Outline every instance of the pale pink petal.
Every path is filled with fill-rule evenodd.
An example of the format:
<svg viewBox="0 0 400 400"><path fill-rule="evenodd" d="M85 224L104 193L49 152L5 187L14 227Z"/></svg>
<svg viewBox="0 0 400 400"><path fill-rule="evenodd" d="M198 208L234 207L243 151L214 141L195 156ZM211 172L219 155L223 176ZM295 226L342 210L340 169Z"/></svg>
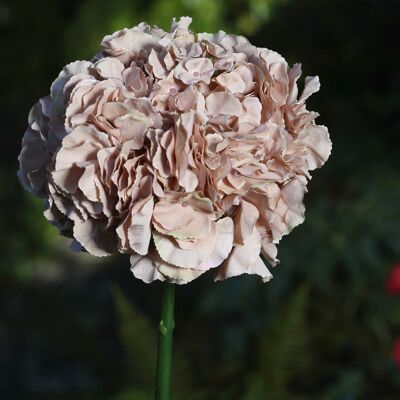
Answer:
<svg viewBox="0 0 400 400"><path fill-rule="evenodd" d="M125 68L123 64L117 59L109 57L101 59L95 63L93 67L94 67L101 77L106 79L111 78L122 79L122 73Z"/></svg>
<svg viewBox="0 0 400 400"><path fill-rule="evenodd" d="M152 68L152 71L155 76L160 79L164 78L168 75L168 71L165 65L164 66L160 60L160 55L153 49L152 49L149 56L148 61Z"/></svg>
<svg viewBox="0 0 400 400"><path fill-rule="evenodd" d="M96 172L94 163L85 168L83 173L79 179L78 185L83 194L91 201L96 202L100 200L98 196L97 189L95 182L95 174Z"/></svg>
<svg viewBox="0 0 400 400"><path fill-rule="evenodd" d="M192 269L188 268L181 268L166 264L167 263L161 263L158 268L161 273L171 282L177 284L186 284L192 281L202 275L206 271Z"/></svg>
<svg viewBox="0 0 400 400"><path fill-rule="evenodd" d="M283 186L281 193L282 197L278 204L277 208L281 208L280 207L281 202L284 203L284 207L285 211L284 218L288 226L288 230L291 231L295 227L303 222L305 209L303 202L304 193L306 192L306 188L304 184L300 179L296 179Z"/></svg>
<svg viewBox="0 0 400 400"><path fill-rule="evenodd" d="M180 179L179 182L184 189L188 193L195 191L198 184L198 179L195 173L191 170L187 169L184 174Z"/></svg>
<svg viewBox="0 0 400 400"><path fill-rule="evenodd" d="M171 264L179 267L206 270L217 267L227 257L232 246L233 236L233 223L231 218L226 217L216 222L211 231L209 237L199 240L195 248L189 250L183 249L172 239L167 236L159 234L155 232L153 234L155 245L158 252L162 259Z"/></svg>
<svg viewBox="0 0 400 400"><path fill-rule="evenodd" d="M175 267L167 264L156 255L151 254L151 255L144 257L138 255L134 255L130 257L131 265L131 271L136 278L140 279L146 283L150 283L156 280L163 281L167 280L176 284L185 284L190 282L204 273L204 271Z"/></svg>
<svg viewBox="0 0 400 400"><path fill-rule="evenodd" d="M137 97L141 97L146 95L148 91L148 83L145 76L144 72L139 67L135 66L131 66L123 71L122 75L124 81L128 88L134 92Z"/></svg>
<svg viewBox="0 0 400 400"><path fill-rule="evenodd" d="M153 214L153 223L155 228L161 233L170 235L177 239L184 239L205 238L211 229L211 222L214 217L212 213L212 204L210 200L204 197L199 197L195 192L194 194L179 198L172 198L159 201L155 206Z"/></svg>
<svg viewBox="0 0 400 400"><path fill-rule="evenodd" d="M84 170L78 167L74 166L75 167L69 166L71 167L53 171L51 174L53 180L56 185L67 193L74 194L77 190L79 186L79 181L84 171Z"/></svg>
<svg viewBox="0 0 400 400"><path fill-rule="evenodd" d="M261 244L262 242L262 246L261 250L262 254L266 259L272 266L276 266L279 262L280 261L276 258L277 254L277 250L278 252L276 245L272 243L266 238L263 238Z"/></svg>
<svg viewBox="0 0 400 400"><path fill-rule="evenodd" d="M117 243L112 231L107 230L105 226L97 221L89 219L89 220L83 222L75 221L73 231L75 239L91 254L95 256L101 257L110 255L115 252Z"/></svg>
<svg viewBox="0 0 400 400"><path fill-rule="evenodd" d="M292 103L296 101L298 96L298 90L297 81L301 75L302 71L301 68L301 64L294 64L292 68L291 67L288 73L289 79L289 92L288 103Z"/></svg>
<svg viewBox="0 0 400 400"><path fill-rule="evenodd" d="M235 222L235 242L243 244L246 239L252 235L256 223L259 217L259 213L256 207L252 204L244 200L242 200Z"/></svg>
<svg viewBox="0 0 400 400"><path fill-rule="evenodd" d="M159 266L151 258L138 255L132 255L130 258L131 265L130 269L134 276L139 279L146 283L150 283L156 280L165 281L165 276L159 272L158 268Z"/></svg>
<svg viewBox="0 0 400 400"><path fill-rule="evenodd" d="M97 151L101 148L109 146L109 141L108 137L105 133L97 131L96 129L90 126L81 126L76 128L73 132L65 137L63 141L62 147L57 154L55 168L57 170L68 168L72 166L92 159L96 157Z"/></svg>
<svg viewBox="0 0 400 400"><path fill-rule="evenodd" d="M75 61L65 66L51 86L51 96L54 106L56 112L60 115L65 114L66 100L64 94L64 89L67 82L75 75L88 73L89 69L92 64L87 61Z"/></svg>
<svg viewBox="0 0 400 400"><path fill-rule="evenodd" d="M318 92L320 88L320 83L318 75L313 77L307 77L305 78L305 82L304 89L299 99L299 101L304 101L308 98L314 93Z"/></svg>
<svg viewBox="0 0 400 400"><path fill-rule="evenodd" d="M139 211L135 212L132 216L132 220L131 224L128 229L128 235L129 243L132 249L136 252L141 255L145 255L147 254L151 237L151 220L153 209L154 202L153 197L150 197L141 208Z"/></svg>
<svg viewBox="0 0 400 400"><path fill-rule="evenodd" d="M243 245L235 245L229 257L219 271L215 279L217 281L244 274L254 274L260 276L265 283L272 278L272 275L264 264L259 256L261 245L261 241L260 236L256 228L254 228L253 233L246 238Z"/></svg>
<svg viewBox="0 0 400 400"><path fill-rule="evenodd" d="M180 31L184 31L182 32L188 31L188 29L192 21L192 18L188 16L182 16L184 17L180 17L178 20L175 18L173 18L170 31L173 32Z"/></svg>
<svg viewBox="0 0 400 400"><path fill-rule="evenodd" d="M132 29L126 29L126 28L104 37L101 44L105 52L113 56L120 56L126 53L139 53L143 49L149 52L153 49L159 49L160 47L157 39L150 34L143 32L139 32Z"/></svg>
<svg viewBox="0 0 400 400"><path fill-rule="evenodd" d="M182 92L178 94L175 101L176 103L177 108L183 111L189 111L195 107L197 99L197 95L192 85L190 85Z"/></svg>
<svg viewBox="0 0 400 400"><path fill-rule="evenodd" d="M216 79L217 82L223 87L233 93L242 93L245 91L246 87L245 81L242 78L237 72L233 71L232 72L228 72L220 74Z"/></svg>
<svg viewBox="0 0 400 400"><path fill-rule="evenodd" d="M225 114L239 116L242 111L242 107L239 100L232 94L228 92L218 92L212 93L206 98L206 105L208 112L212 115L221 114Z"/></svg>
<svg viewBox="0 0 400 400"><path fill-rule="evenodd" d="M310 170L315 170L313 169L320 168L324 164L329 157L332 149L332 145L327 128L324 126L314 125L310 125L299 133L296 142L307 146L306 157L307 162Z"/></svg>
<svg viewBox="0 0 400 400"><path fill-rule="evenodd" d="M21 151L18 159L20 164L20 168L18 172L18 176L20 181L26 190L27 190L38 196L45 196L45 188L47 180L46 173L46 167L50 160L50 156L43 141L40 136L29 128L25 134Z"/></svg>
<svg viewBox="0 0 400 400"><path fill-rule="evenodd" d="M175 68L174 75L176 78L180 80L187 85L199 82L203 82L209 85L212 74L213 76L214 68L212 62L207 58L192 58L185 61L181 63Z"/></svg>

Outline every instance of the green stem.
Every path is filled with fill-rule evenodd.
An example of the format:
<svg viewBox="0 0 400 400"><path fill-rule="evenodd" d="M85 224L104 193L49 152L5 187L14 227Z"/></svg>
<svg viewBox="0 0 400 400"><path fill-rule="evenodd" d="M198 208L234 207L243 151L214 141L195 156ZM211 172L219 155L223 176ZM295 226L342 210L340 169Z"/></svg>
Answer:
<svg viewBox="0 0 400 400"><path fill-rule="evenodd" d="M172 350L173 340L174 318L174 305L175 285L167 282L164 285L159 328L158 344L157 367L156 387L155 400L169 400L170 396L170 382L171 372Z"/></svg>

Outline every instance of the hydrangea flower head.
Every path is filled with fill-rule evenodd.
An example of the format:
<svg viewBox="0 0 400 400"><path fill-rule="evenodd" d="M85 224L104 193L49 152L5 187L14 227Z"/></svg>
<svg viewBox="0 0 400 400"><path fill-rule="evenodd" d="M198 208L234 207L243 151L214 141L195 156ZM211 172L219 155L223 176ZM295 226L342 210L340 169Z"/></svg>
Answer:
<svg viewBox="0 0 400 400"><path fill-rule="evenodd" d="M189 29L191 18L184 17L173 21L170 32L142 23L131 29L124 29L103 38L101 52L90 61L77 61L65 66L51 87L50 94L34 105L29 114L29 125L22 142L19 176L24 187L45 201L45 217L60 229L61 233L73 239L72 248L85 250L94 256L105 256L118 252L130 255L132 273L143 281L164 280L185 284L213 268L217 280L244 274L257 274L266 282L272 277L259 254L273 266L277 264L277 242L305 219L303 199L311 171L322 166L329 156L331 145L327 128L314 123L319 114L306 110L306 99L320 87L318 77L307 77L300 95L296 84L302 72L299 63L290 68L284 58L274 51L253 46L246 38L222 32L193 34Z"/></svg>

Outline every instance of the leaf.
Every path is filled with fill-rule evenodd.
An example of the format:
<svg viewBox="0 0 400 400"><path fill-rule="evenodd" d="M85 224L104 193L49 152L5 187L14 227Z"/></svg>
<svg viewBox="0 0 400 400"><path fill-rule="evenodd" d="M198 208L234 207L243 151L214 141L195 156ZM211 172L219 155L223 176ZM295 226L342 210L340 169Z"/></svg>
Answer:
<svg viewBox="0 0 400 400"><path fill-rule="evenodd" d="M137 381L141 384L147 387L152 387L154 383L157 349L157 327L151 325L145 317L130 304L125 296L118 287L114 287L113 289L118 320L118 332L121 340L126 352L129 374Z"/></svg>
<svg viewBox="0 0 400 400"><path fill-rule="evenodd" d="M242 400L280 400L299 399L291 394L290 385L299 371L303 371L306 367L308 360L308 333L306 317L308 294L308 290L304 285L294 292L285 305L279 309L278 314L267 327L260 340L259 347L258 367L256 371L250 373L247 379L247 387Z"/></svg>

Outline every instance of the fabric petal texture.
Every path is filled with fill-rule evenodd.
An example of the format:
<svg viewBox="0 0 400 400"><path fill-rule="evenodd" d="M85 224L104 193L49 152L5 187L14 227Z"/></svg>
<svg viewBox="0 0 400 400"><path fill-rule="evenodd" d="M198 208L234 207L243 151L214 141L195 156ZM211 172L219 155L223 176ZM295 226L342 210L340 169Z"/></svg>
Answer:
<svg viewBox="0 0 400 400"><path fill-rule="evenodd" d="M244 37L223 32L194 34L189 28L192 18L184 17L173 21L169 31L145 23L113 33L102 40L100 52L90 61L76 61L64 67L51 86L49 95L39 100L31 109L20 155L18 176L24 188L44 200L45 217L66 236L73 240L71 248L101 257L119 252L129 255L133 275L144 282L163 281L185 284L214 269L215 281L246 274L257 275L265 282L273 278L264 261L273 267L279 263L277 246L281 239L304 220L305 209L303 200L312 171L322 166L330 156L332 146L327 128L316 123L317 113L306 109L306 100L321 88L318 76L305 78L304 88L300 93L297 84L301 75L300 63L290 67L282 56L271 50L255 47Z"/></svg>

